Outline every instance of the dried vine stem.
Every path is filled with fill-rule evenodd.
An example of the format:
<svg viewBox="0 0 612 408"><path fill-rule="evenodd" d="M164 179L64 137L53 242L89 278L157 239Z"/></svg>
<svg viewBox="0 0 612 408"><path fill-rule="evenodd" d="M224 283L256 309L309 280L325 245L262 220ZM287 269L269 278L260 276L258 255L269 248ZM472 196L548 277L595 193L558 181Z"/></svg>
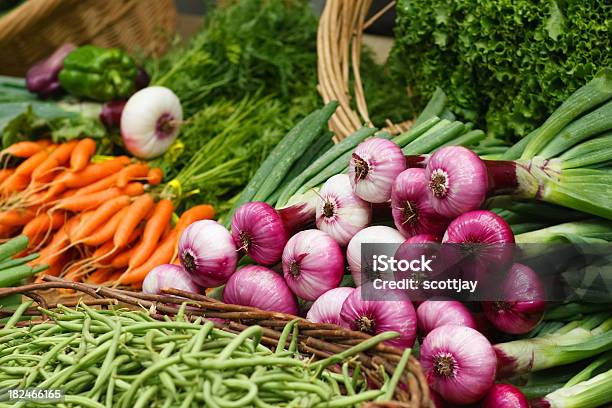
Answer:
<svg viewBox="0 0 612 408"><path fill-rule="evenodd" d="M185 311L185 316L193 321L199 317L223 319L213 321L218 328L237 334L254 324L261 326L263 332L262 343L272 347L276 347L282 329L288 321L295 320L296 316L279 313L263 311L255 308L236 305L229 305L203 295L189 293L174 289L166 289L162 295L154 295L82 283L68 282L58 278L46 276L44 283L24 285L20 287L0 289L0 297L9 294L19 293L37 296L41 301L39 292L55 289L70 289L96 297L83 303L90 305L129 305L147 310L152 317L159 319L176 314L178 310L177 305L188 301L188 306ZM299 328L298 348L302 353L312 355L316 360L340 352L370 337L365 333L350 331L332 324L319 324L300 319L297 324ZM428 385L417 360L411 357L403 377L406 388L398 388L394 397L398 401L408 405L403 406L413 408L433 407L430 402ZM391 376L403 352L396 348L383 345L379 345L373 349L358 355L356 359L361 362L365 374L373 384L380 384L384 381L381 369ZM31 308L26 311L27 316L40 316L38 308ZM20 321L19 326L25 326L39 323L45 320ZM58 305L47 305L52 309Z"/></svg>

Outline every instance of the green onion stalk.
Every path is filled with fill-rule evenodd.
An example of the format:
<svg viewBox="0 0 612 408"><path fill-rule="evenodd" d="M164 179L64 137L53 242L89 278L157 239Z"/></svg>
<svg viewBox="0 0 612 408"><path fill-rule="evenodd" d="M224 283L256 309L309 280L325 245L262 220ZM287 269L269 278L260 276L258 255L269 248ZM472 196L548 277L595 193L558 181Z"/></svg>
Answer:
<svg viewBox="0 0 612 408"><path fill-rule="evenodd" d="M544 397L531 401L531 406L535 408L595 408L606 404L612 402L612 394L610 391L612 388L612 369L595 376L588 380L577 383L568 387L562 387L548 394Z"/></svg>
<svg viewBox="0 0 612 408"><path fill-rule="evenodd" d="M571 322L552 333L536 337L501 343L494 346L498 359L498 378L506 378L568 364L594 356L612 349L612 318L609 313L598 313L581 320Z"/></svg>

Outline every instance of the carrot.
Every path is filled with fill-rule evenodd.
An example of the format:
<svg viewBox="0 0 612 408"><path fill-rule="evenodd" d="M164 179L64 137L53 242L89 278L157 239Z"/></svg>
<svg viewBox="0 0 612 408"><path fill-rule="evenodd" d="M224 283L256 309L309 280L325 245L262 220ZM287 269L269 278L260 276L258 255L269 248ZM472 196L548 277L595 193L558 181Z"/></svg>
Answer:
<svg viewBox="0 0 612 408"><path fill-rule="evenodd" d="M54 235L49 245L48 245L39 252L40 257L34 261L37 264L46 264L51 266L57 263L60 259L65 249L70 243L67 232L77 221L76 217L72 217L65 225L64 228L60 228Z"/></svg>
<svg viewBox="0 0 612 408"><path fill-rule="evenodd" d="M62 183L71 188L78 188L86 186L120 171L125 164L125 156L120 156L102 163L90 164L81 171L76 173L70 172L66 172L58 179L54 180L54 182Z"/></svg>
<svg viewBox="0 0 612 408"><path fill-rule="evenodd" d="M112 252L114 248L114 245L112 241L108 241L96 249L90 258L97 260Z"/></svg>
<svg viewBox="0 0 612 408"><path fill-rule="evenodd" d="M125 250L119 254L115 256L111 263L111 267L118 269L128 267L130 260L134 253L141 245L136 246Z"/></svg>
<svg viewBox="0 0 612 408"><path fill-rule="evenodd" d="M72 153L80 141L76 140L72 140L58 146L50 155L55 158L60 165L63 165L68 163L71 157Z"/></svg>
<svg viewBox="0 0 612 408"><path fill-rule="evenodd" d="M81 196L75 195L62 199L53 207L54 210L61 209L77 212L94 209L98 207L107 201L115 198L121 195L121 191L117 188L112 188L110 189Z"/></svg>
<svg viewBox="0 0 612 408"><path fill-rule="evenodd" d="M139 196L143 194L144 194L144 187L142 183L136 182L132 182L134 183L129 183L126 187L122 189L122 192L132 197Z"/></svg>
<svg viewBox="0 0 612 408"><path fill-rule="evenodd" d="M93 233L98 228L101 226L111 218L119 211L123 208L128 206L130 202L129 196L121 195L105 202L98 207L87 221L84 220L78 227L71 238L74 240L78 241Z"/></svg>
<svg viewBox="0 0 612 408"><path fill-rule="evenodd" d="M94 140L90 138L86 138L79 141L74 148L70 157L70 169L74 172L78 172L82 170L86 167L96 150L96 144Z"/></svg>
<svg viewBox="0 0 612 408"><path fill-rule="evenodd" d="M14 169L0 169L0 183L4 182L4 181L14 173Z"/></svg>
<svg viewBox="0 0 612 408"><path fill-rule="evenodd" d="M41 151L45 149L46 146L41 145L40 143L28 141L24 141L15 143L3 150L5 151L2 152L19 158L28 158Z"/></svg>
<svg viewBox="0 0 612 408"><path fill-rule="evenodd" d="M179 239L185 229L194 222L201 220L214 218L215 214L215 209L211 205L205 204L195 206L184 212L180 217L177 223L176 228ZM172 259L173 261L177 259L178 251L178 247L176 247Z"/></svg>
<svg viewBox="0 0 612 408"><path fill-rule="evenodd" d="M161 168L159 168L155 167L150 169L147 175L147 180L148 184L153 185L159 185L161 182L163 178L163 172Z"/></svg>
<svg viewBox="0 0 612 408"><path fill-rule="evenodd" d="M0 194L4 194L6 195L11 194L18 191L21 191L28 187L30 180L29 175L26 175L14 173L8 177L0 186Z"/></svg>
<svg viewBox="0 0 612 408"><path fill-rule="evenodd" d="M140 163L136 163L127 166L120 171L119 176L117 182L117 186L121 188L125 187L131 181L135 179L140 179L146 177L149 171L149 165Z"/></svg>
<svg viewBox="0 0 612 408"><path fill-rule="evenodd" d="M27 159L22 163L15 169L15 175L21 175L30 176L35 169L42 163L46 160L49 154L46 150L42 150Z"/></svg>
<svg viewBox="0 0 612 408"><path fill-rule="evenodd" d="M16 229L16 227L8 225L4 225L0 224L0 238L4 239L5 238L9 238L13 236L14 232Z"/></svg>
<svg viewBox="0 0 612 408"><path fill-rule="evenodd" d="M112 217L106 224L93 234L80 240L83 245L94 246L103 244L113 238L115 232L118 227L120 222L127 212L129 208L123 208L114 215Z"/></svg>
<svg viewBox="0 0 612 408"><path fill-rule="evenodd" d="M134 202L130 205L129 210L121 222L114 235L113 241L116 248L124 248L128 243L129 237L153 206L154 202L152 198L149 194L144 194L134 200Z"/></svg>
<svg viewBox="0 0 612 408"><path fill-rule="evenodd" d="M157 203L153 214L146 224L142 239L142 244L138 246L138 250L134 253L132 258L129 261L129 269L133 269L141 265L150 256L157 246L161 236L165 229L170 223L174 208L172 203L170 200L162 199Z"/></svg>
<svg viewBox="0 0 612 408"><path fill-rule="evenodd" d="M66 215L64 212L59 211L50 215L45 213L39 215L34 218L23 227L22 234L27 235L30 241L30 247L32 247L32 243L35 239L38 236L49 231L55 230L63 225L65 221Z"/></svg>
<svg viewBox="0 0 612 408"><path fill-rule="evenodd" d="M87 283L100 284L107 282L112 275L116 272L114 269L108 268L99 268L87 276L86 281Z"/></svg>
<svg viewBox="0 0 612 408"><path fill-rule="evenodd" d="M11 210L0 212L0 225L7 225L13 227L19 227L24 225L31 221L36 215L35 211L28 209L20 209L16 210Z"/></svg>
<svg viewBox="0 0 612 408"><path fill-rule="evenodd" d="M92 257L93 261L97 261L99 265L110 265L110 261L107 261L108 256L112 255L117 249L114 245L113 241L111 240L104 244L94 251ZM130 244L137 240L142 234L142 228L137 228L129 235L126 246ZM104 263L101 262L104 261Z"/></svg>
<svg viewBox="0 0 612 408"><path fill-rule="evenodd" d="M41 163L32 173L32 181L50 181L54 173L60 170L60 166L63 166L68 160L78 141L74 140L61 144L50 153L46 160Z"/></svg>
<svg viewBox="0 0 612 408"><path fill-rule="evenodd" d="M115 186L119 175L118 173L114 173L87 186L78 189L76 194L80 195L83 194L87 194L100 191Z"/></svg>
<svg viewBox="0 0 612 408"><path fill-rule="evenodd" d="M167 238L162 241L153 254L145 263L134 269L126 272L122 274L118 281L121 284L136 284L142 282L150 270L157 266L170 262L173 255L174 249L177 243L177 232L176 228Z"/></svg>

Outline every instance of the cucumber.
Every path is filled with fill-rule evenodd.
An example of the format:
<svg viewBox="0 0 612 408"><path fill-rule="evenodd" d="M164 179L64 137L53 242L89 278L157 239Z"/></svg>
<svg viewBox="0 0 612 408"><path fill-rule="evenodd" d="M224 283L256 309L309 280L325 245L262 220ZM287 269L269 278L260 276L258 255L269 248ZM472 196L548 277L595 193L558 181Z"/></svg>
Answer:
<svg viewBox="0 0 612 408"><path fill-rule="evenodd" d="M442 119L435 116L431 118L424 121L420 124L414 124L408 131L401 134L392 139L393 141L401 147L404 147L419 137L423 134L428 131L434 126Z"/></svg>
<svg viewBox="0 0 612 408"><path fill-rule="evenodd" d="M21 265L36 259L40 256L36 253L34 253L21 258L13 259L8 259L0 263L0 273L4 270L12 267Z"/></svg>
<svg viewBox="0 0 612 408"><path fill-rule="evenodd" d="M444 123L446 121L442 120L430 130L408 145L403 150L404 154L409 155L418 155L432 152L436 148L453 139L462 134L465 130L465 125L460 122L453 122L446 126L437 126Z"/></svg>
<svg viewBox="0 0 612 408"><path fill-rule="evenodd" d="M298 190L305 191L300 188L305 181L315 176L324 169L348 151L352 152L353 149L366 138L373 135L378 129L365 127L360 129L335 145L313 163L297 177L290 182L281 194L278 200L278 206L285 206L290 197Z"/></svg>

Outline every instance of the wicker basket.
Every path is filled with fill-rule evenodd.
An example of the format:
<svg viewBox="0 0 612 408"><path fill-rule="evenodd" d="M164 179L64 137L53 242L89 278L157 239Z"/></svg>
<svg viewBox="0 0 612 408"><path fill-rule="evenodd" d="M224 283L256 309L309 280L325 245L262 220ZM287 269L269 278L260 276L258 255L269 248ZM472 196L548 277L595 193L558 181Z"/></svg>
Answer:
<svg viewBox="0 0 612 408"><path fill-rule="evenodd" d="M176 9L172 0L29 0L0 18L0 73L8 75L23 76L32 64L48 56L61 45L67 42L78 44L91 43L107 47L120 47L129 51L146 54L155 54L164 50L176 27Z"/></svg>
<svg viewBox="0 0 612 408"><path fill-rule="evenodd" d="M318 89L325 103L336 99L340 105L330 120L330 128L335 132L337 140L344 138L364 125L371 126L369 114L359 70L361 54L363 31L387 11L393 7L395 2L391 1L366 21L366 17L372 4L372 0L327 0L326 4L319 22L317 41L317 49L318 57L317 66L319 83ZM387 127L383 130L396 134L406 131L413 122L407 121L396 125L387 120ZM350 82L352 78L354 87L352 94L350 88ZM356 111L352 104L353 94Z"/></svg>
<svg viewBox="0 0 612 408"><path fill-rule="evenodd" d="M52 277L45 277L46 282L38 284L31 284L13 288L0 288L0 297L16 293L20 293L31 298L44 308L54 308L56 304L47 304L44 293L51 289L70 289L84 294L88 305L105 305L118 304L146 308L152 316L163 320L163 314L174 315L178 310L175 305L187 300L191 302L185 314L194 319L198 316L221 319L226 323L214 323L222 329L234 333L239 333L251 325L260 325L263 329L262 343L272 347L276 346L283 327L296 316L264 311L250 307L226 304L205 296L172 289L165 291L168 295L152 295L86 284L70 282ZM335 325L312 323L302 319L298 322L299 332L298 349L305 354L312 355L315 359L327 357L332 354L340 352L370 337L365 333L350 331ZM401 381L406 387L398 387L393 402L371 403L367 407L435 408L429 398L429 388L418 361L411 356L406 371ZM380 386L382 379L380 366L391 376L403 352L395 347L379 345L374 349L359 355L363 370L372 384ZM41 316L36 308L31 308L24 315ZM0 318L9 316L11 311L0 311ZM27 325L42 320L33 320L19 323ZM77 303L62 302L66 306L72 306Z"/></svg>

